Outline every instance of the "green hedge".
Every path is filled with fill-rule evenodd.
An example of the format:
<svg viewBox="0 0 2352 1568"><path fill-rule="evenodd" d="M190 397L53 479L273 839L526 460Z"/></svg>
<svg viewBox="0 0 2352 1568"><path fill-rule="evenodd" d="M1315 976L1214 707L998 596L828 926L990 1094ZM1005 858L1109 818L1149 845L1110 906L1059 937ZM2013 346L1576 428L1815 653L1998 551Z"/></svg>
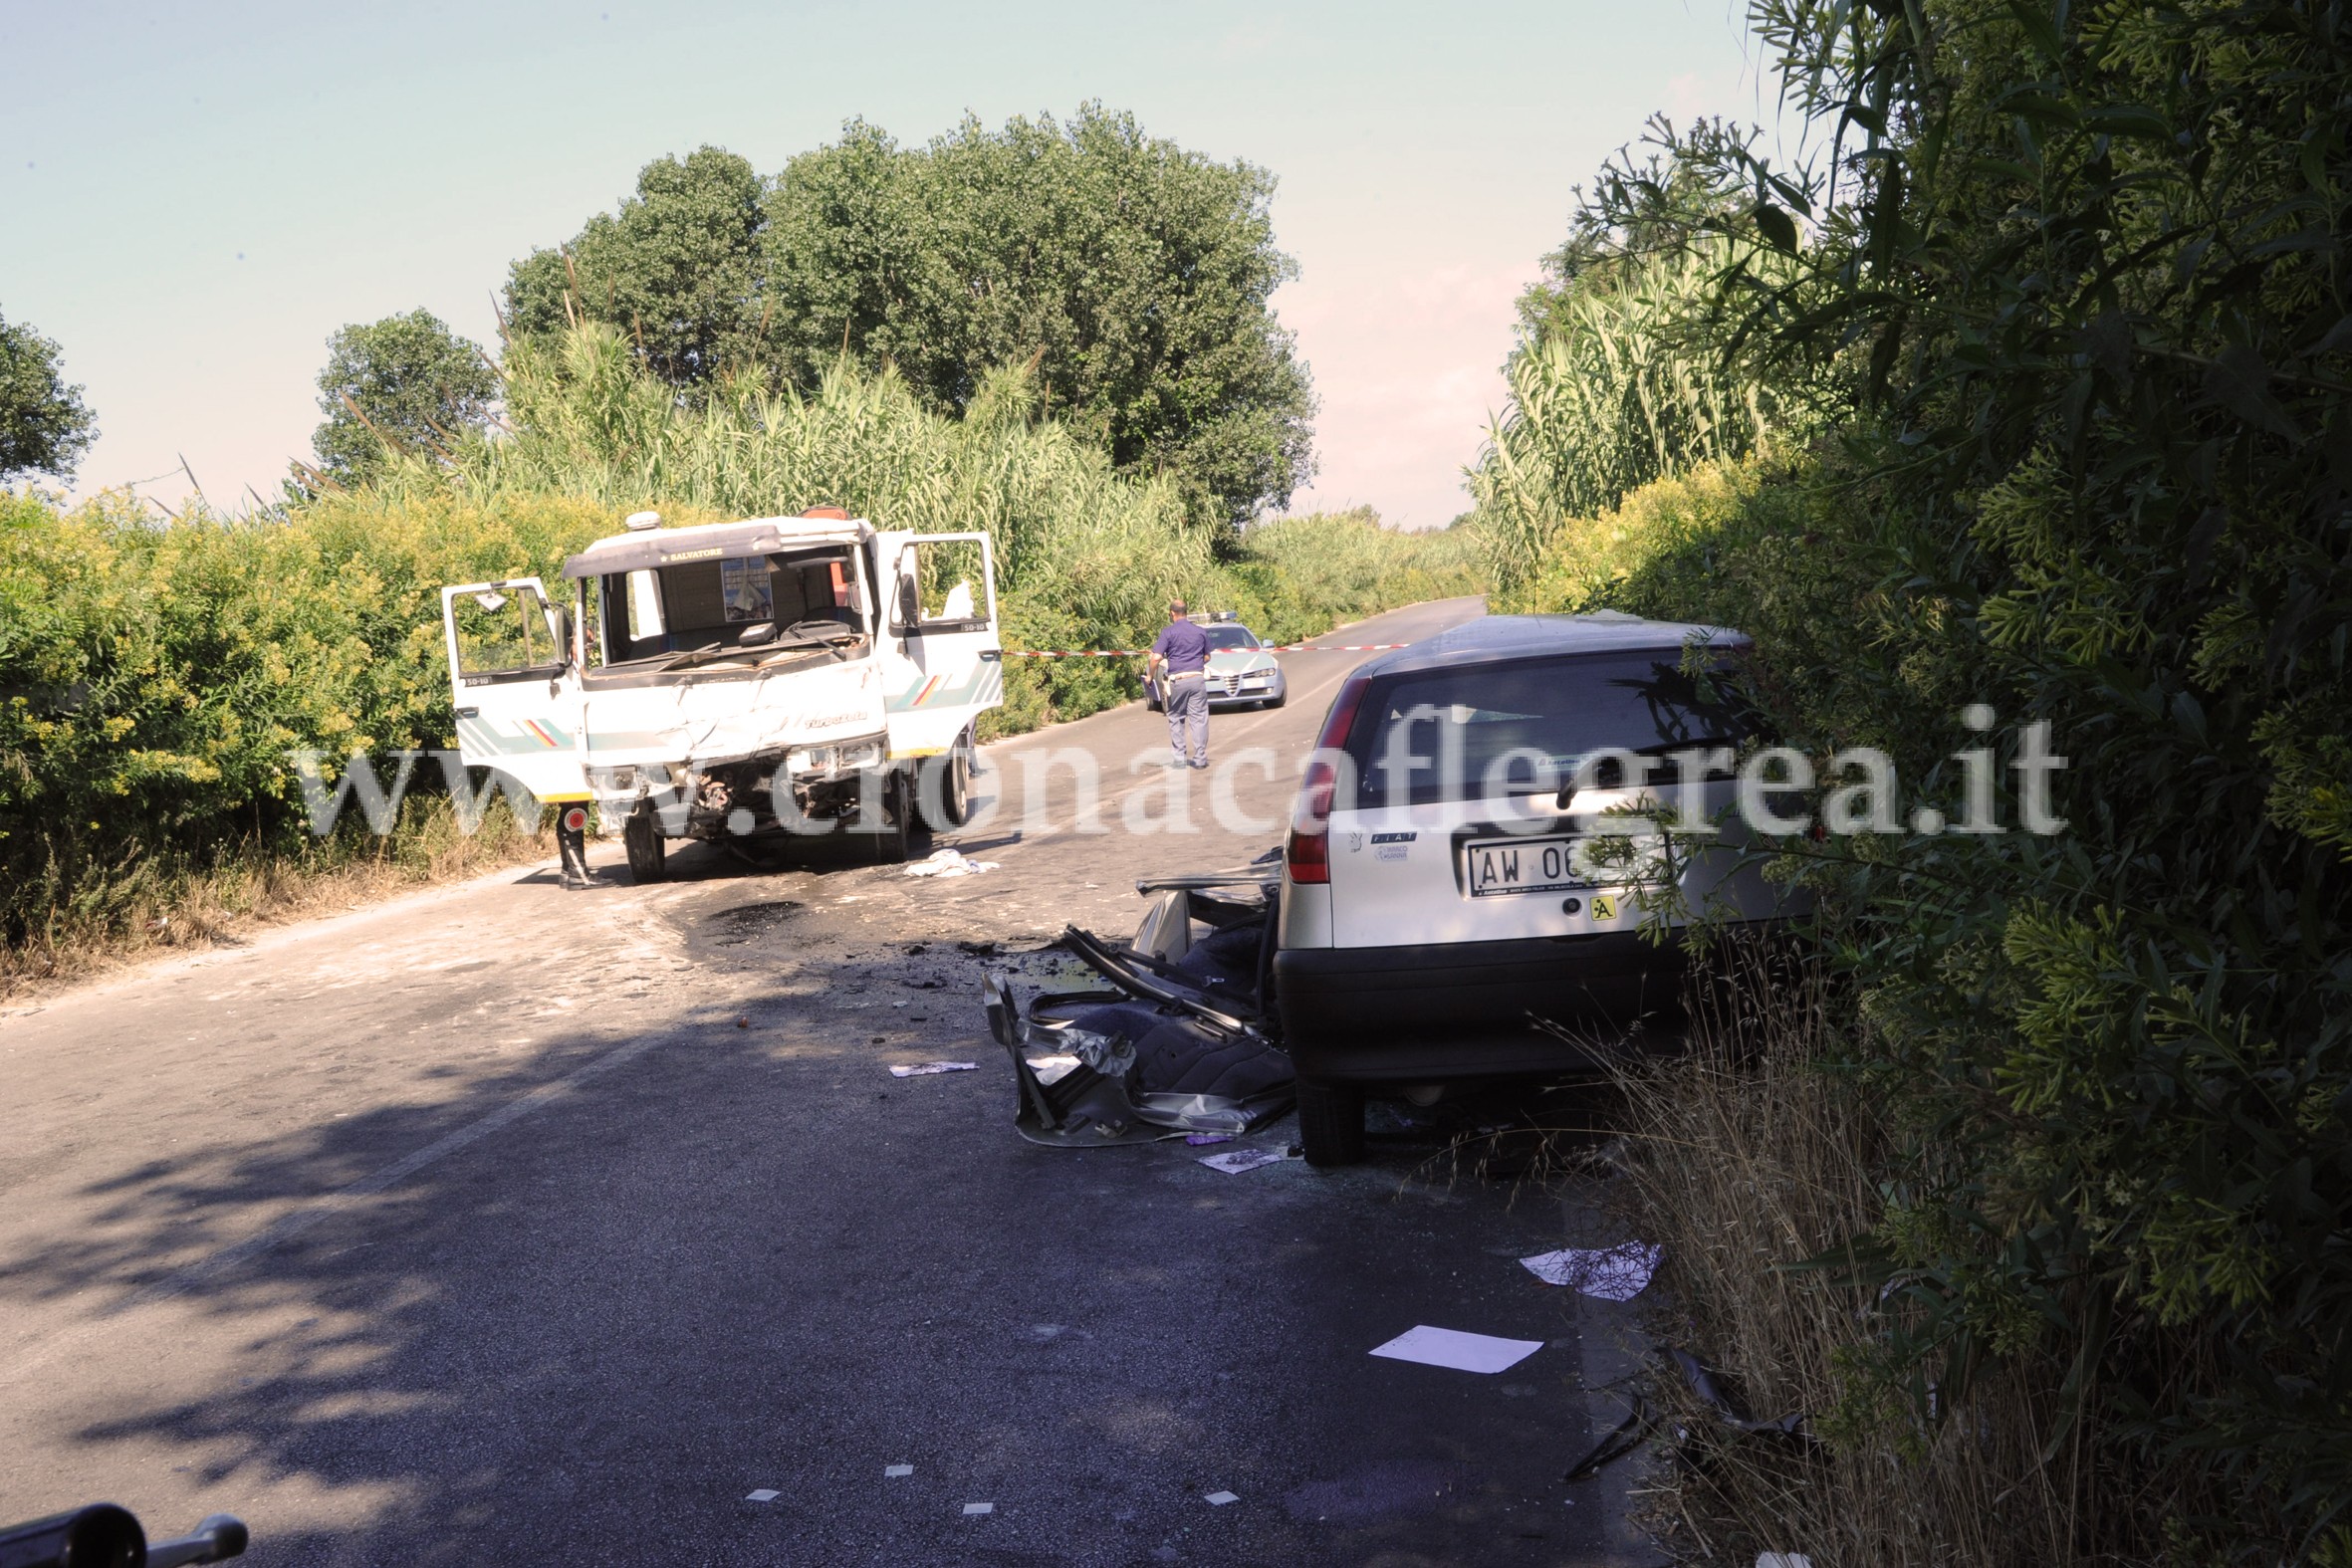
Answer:
<svg viewBox="0 0 2352 1568"><path fill-rule="evenodd" d="M288 751L312 748L331 756L452 746L453 721L437 593L443 583L533 573L553 577L566 555L618 527L616 504L500 485L479 500L445 484L317 499L284 519L228 520L195 511L170 524L118 495L66 511L36 497L0 497L0 933L11 947L111 929L165 894L171 881L240 858L317 856ZM1146 540L1129 552L1097 529L1032 542L1001 601L1008 647L1135 647L1149 641L1172 594L1239 609L1271 635L1294 640L1361 612L1433 593L1476 589L1463 541L1385 532L1368 514L1269 524L1237 563ZM1126 661L1009 661L1007 706L988 727L998 735L1094 711L1135 695L1137 671ZM673 523L722 515L672 502ZM439 776L428 766L412 782L429 794Z"/></svg>

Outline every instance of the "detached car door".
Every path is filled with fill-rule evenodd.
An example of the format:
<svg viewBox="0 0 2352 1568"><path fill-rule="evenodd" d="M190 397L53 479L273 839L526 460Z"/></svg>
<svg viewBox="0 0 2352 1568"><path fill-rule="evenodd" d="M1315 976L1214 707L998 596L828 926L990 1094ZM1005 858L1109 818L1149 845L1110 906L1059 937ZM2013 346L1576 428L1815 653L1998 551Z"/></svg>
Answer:
<svg viewBox="0 0 2352 1568"><path fill-rule="evenodd" d="M541 579L528 577L443 587L442 599L460 752L465 765L491 769L511 777L543 801L588 798L588 785L581 745L582 699L576 631L564 613L551 605Z"/></svg>
<svg viewBox="0 0 2352 1568"><path fill-rule="evenodd" d="M926 758L948 752L981 712L1003 704L1003 675L993 576L993 550L987 534L977 533L884 536L884 590L889 621L884 662L885 709L892 758Z"/></svg>

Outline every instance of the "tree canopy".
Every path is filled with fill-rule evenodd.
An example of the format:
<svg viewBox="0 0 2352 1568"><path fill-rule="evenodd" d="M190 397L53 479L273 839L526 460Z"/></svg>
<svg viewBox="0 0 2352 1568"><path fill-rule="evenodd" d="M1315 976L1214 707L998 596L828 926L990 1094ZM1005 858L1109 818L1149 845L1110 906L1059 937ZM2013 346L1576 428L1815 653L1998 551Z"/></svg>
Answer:
<svg viewBox="0 0 2352 1568"><path fill-rule="evenodd" d="M619 327L654 373L673 384L689 386L709 381L728 368L747 369L762 362L760 321L765 298L761 249L766 183L743 157L706 145L682 159L667 155L646 165L616 214L596 213L574 239L557 248L537 251L514 266L507 291L510 332L544 336L582 317Z"/></svg>
<svg viewBox="0 0 2352 1568"><path fill-rule="evenodd" d="M0 316L0 484L35 472L68 478L97 434L95 415L81 400L82 387L64 382L59 345L23 322L12 325Z"/></svg>
<svg viewBox="0 0 2352 1568"><path fill-rule="evenodd" d="M498 391L498 376L477 344L457 335L431 313L421 309L369 323L345 326L329 339L329 359L319 378L319 407L328 417L313 436L321 470L340 483L362 481L380 469L387 445L401 449L451 448L463 433L486 426Z"/></svg>
<svg viewBox="0 0 2352 1568"><path fill-rule="evenodd" d="M1168 474L1231 523L1283 504L1310 474L1311 382L1269 300L1296 268L1273 243L1270 174L1245 162L1221 163L1144 133L1131 115L1087 105L1070 120L1016 118L994 131L974 119L918 148L902 147L878 126L852 120L836 142L800 155L765 181L741 158L713 147L648 164L617 215L597 214L573 241L518 262L507 289L513 331L538 335L581 315L619 327L651 369L690 393L725 373L756 373L809 389L844 351L869 368L891 362L931 407L960 412L996 366L1031 363L1045 410L1090 432L1121 469Z"/></svg>

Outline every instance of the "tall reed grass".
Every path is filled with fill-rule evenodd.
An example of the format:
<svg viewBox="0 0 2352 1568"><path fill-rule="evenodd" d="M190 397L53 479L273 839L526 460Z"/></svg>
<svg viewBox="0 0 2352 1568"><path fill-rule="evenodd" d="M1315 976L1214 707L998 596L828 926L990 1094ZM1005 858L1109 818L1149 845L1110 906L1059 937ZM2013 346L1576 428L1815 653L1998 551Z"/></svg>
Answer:
<svg viewBox="0 0 2352 1568"><path fill-rule="evenodd" d="M1852 1008L1833 993L1821 968L1741 940L1715 944L1725 982L1700 993L1688 1053L1623 1074L1629 1172L1640 1234L1666 1245L1659 1281L1674 1304L1658 1333L1724 1372L1755 1418L1805 1417L1799 1440L1735 1431L1670 1370L1655 1380L1671 1461L1655 1470L1650 1497L1653 1527L1685 1559L1750 1564L1763 1552L1801 1553L1816 1568L1883 1568L1894 1564L2015 1568L2159 1561L2165 1544L2151 1494L2184 1478L2162 1467L2122 1473L2099 1459L2114 1450L2091 1418L2068 1429L2064 1366L2051 1357L2024 1357L1966 1381L1887 1358L1885 1327L1915 1309L1907 1291L1845 1283L1839 1251L1888 1217L1892 1099L1851 1070Z"/></svg>
<svg viewBox="0 0 2352 1568"><path fill-rule="evenodd" d="M1568 282L1531 337L1515 352L1506 366L1508 400L1469 479L1497 584L1508 589L1538 569L1568 521L1614 511L1633 490L1700 465L1770 456L1800 444L1810 429L1809 404L1793 388L1765 382L1734 354L1714 315L1715 280L1730 258L1725 244L1699 244L1671 254L1621 256Z"/></svg>

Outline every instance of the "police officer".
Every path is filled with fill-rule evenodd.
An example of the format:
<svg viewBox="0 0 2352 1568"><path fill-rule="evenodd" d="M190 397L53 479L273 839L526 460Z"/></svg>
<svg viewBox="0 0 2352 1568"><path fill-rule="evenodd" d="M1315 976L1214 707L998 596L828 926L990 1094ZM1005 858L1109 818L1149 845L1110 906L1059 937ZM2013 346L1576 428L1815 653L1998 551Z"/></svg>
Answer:
<svg viewBox="0 0 2352 1568"><path fill-rule="evenodd" d="M1150 668L1163 674L1162 686L1173 754L1170 766L1207 769L1208 700L1205 673L1210 650L1207 634L1187 617L1185 602L1178 600L1169 604L1169 620L1150 650Z"/></svg>

